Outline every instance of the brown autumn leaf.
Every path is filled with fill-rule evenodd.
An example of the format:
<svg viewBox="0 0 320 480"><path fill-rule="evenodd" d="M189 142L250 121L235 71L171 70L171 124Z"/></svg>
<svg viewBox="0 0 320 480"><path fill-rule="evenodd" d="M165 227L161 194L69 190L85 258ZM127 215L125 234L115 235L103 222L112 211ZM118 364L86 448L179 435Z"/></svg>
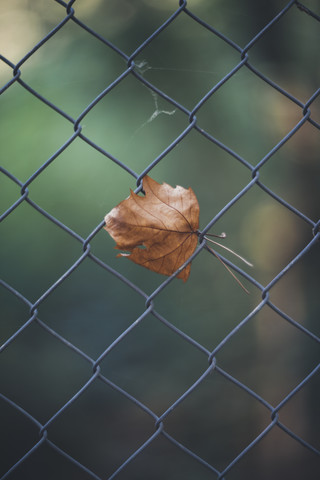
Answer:
<svg viewBox="0 0 320 480"><path fill-rule="evenodd" d="M195 250L198 240L199 214L199 205L192 188L186 189L180 186L174 188L167 184L160 184L148 176L144 176L143 181L144 196L136 194L131 190L130 196L110 211L105 218L105 228L116 242L116 248L130 253L122 253L117 256L125 256L134 262L158 273L170 276L190 257ZM186 281L189 277L191 265L189 264L176 276Z"/></svg>

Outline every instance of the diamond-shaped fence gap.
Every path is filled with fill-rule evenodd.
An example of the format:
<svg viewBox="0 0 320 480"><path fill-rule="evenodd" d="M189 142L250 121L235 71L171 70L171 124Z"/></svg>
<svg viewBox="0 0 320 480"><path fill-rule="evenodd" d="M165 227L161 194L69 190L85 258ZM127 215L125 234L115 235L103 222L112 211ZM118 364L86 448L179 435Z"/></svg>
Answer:
<svg viewBox="0 0 320 480"><path fill-rule="evenodd" d="M173 3L161 4L160 9L153 5L151 6L146 2L128 2L127 0L113 1L106 3L100 2L95 5L95 10L87 8L85 0L72 4L75 11L75 16L95 31L117 46L123 52L129 55L138 48L180 8L177 2ZM85 10L89 10L87 14Z"/></svg>
<svg viewBox="0 0 320 480"><path fill-rule="evenodd" d="M317 66L318 50L317 45L319 37L319 22L310 16L303 13L297 8L294 5L284 16L267 31L249 51L250 61L260 72L270 78L282 88L286 88L286 82L304 84L310 95L318 85L315 79L317 78ZM306 55L305 56L306 49L312 61L305 61Z"/></svg>
<svg viewBox="0 0 320 480"><path fill-rule="evenodd" d="M52 292L39 307L39 316L49 327L89 355L94 358L98 358L104 350L110 344L140 316L144 309L145 299L111 274L109 274L90 259L86 259L63 283L61 287ZM119 263L122 259L116 259Z"/></svg>
<svg viewBox="0 0 320 480"><path fill-rule="evenodd" d="M185 392L208 367L208 360L205 354L189 343L182 337L168 328L152 315L148 315L116 345L117 346L106 355L100 365L102 374L127 391L148 406L159 415L164 411ZM146 358L149 369L145 368Z"/></svg>
<svg viewBox="0 0 320 480"><path fill-rule="evenodd" d="M311 199L319 193L319 185L318 181L320 172L318 161L318 154L320 146L319 135L318 131L310 123L306 123L295 134L263 167L260 171L261 172L260 179L264 183L274 192L280 195L286 201L294 207L302 212L315 222L319 214L314 208L314 203ZM276 167L277 175L273 175Z"/></svg>
<svg viewBox="0 0 320 480"><path fill-rule="evenodd" d="M280 0L276 5L263 2L263 8L259 8L259 5L254 2L251 2L244 5L235 0L231 0L227 3L220 4L218 10L213 2L196 2L191 4L187 4L187 9L194 15L212 27L216 29L222 34L240 46L244 46L264 28L289 2L286 0ZM245 23L246 28L242 28Z"/></svg>
<svg viewBox="0 0 320 480"><path fill-rule="evenodd" d="M276 90L272 88L247 69L243 68L237 72L206 101L197 114L199 126L244 157L253 164L257 164L302 118L302 109ZM291 113L290 118L286 125L286 130L282 129L278 112L280 105L289 108ZM235 117L242 120L234 122ZM279 124L279 130L275 129Z"/></svg>
<svg viewBox="0 0 320 480"><path fill-rule="evenodd" d="M217 259L204 250L192 263L190 276L187 283L179 281L174 282L163 292L154 299L155 307L168 321L211 351L236 325L234 316L245 318L261 299L260 295L256 296L253 287L250 295L246 295ZM206 301L199 304L198 299L200 294Z"/></svg>
<svg viewBox="0 0 320 480"><path fill-rule="evenodd" d="M148 465L151 476L153 480L163 480L163 478L170 480L193 480L196 478L203 480L211 480L217 478L213 467L204 465L201 461L193 457L171 442L162 435L161 434L122 470L120 476L121 480L131 480L135 475L143 477L145 470L145 466ZM165 457L167 462L160 460Z"/></svg>
<svg viewBox="0 0 320 480"><path fill-rule="evenodd" d="M1 250L1 261L6 270L5 280L27 297L34 301L44 293L83 253L80 243L27 204L23 203L16 208L5 220L1 227L4 246ZM55 258L54 266L48 270L46 265L49 258ZM32 282L29 281L32 275Z"/></svg>
<svg viewBox="0 0 320 480"><path fill-rule="evenodd" d="M119 46L129 50L132 48L132 44L127 47L127 44L119 45L119 41L121 41L121 36L131 28L132 30L132 25L137 19L137 9L139 9L139 3L135 3L123 1L114 1L106 3L102 2L93 2L89 5L86 1L81 0L73 4L72 7L75 11L75 15L76 19L83 23L89 28L109 41L114 42ZM59 6L60 12L66 10L62 5Z"/></svg>
<svg viewBox="0 0 320 480"><path fill-rule="evenodd" d="M35 53L21 67L22 74L21 78L29 85L44 97L58 106L72 116L78 116L84 108L126 69L124 59L115 52L107 45L103 43L73 22L69 21ZM83 72L91 72L90 76Z"/></svg>
<svg viewBox="0 0 320 480"><path fill-rule="evenodd" d="M130 187L135 188L134 179L107 157L91 147L78 138L51 163L29 186L30 198L48 212L74 231L86 238L91 232L102 220L107 212L115 205L114 201L120 201L128 195Z"/></svg>
<svg viewBox="0 0 320 480"><path fill-rule="evenodd" d="M307 267L307 259L308 253L293 268L274 285L270 291L270 301L282 312L298 323L297 329L301 326L302 331L305 327L311 334L310 336L319 342L319 338L317 334L319 335L319 331L311 313L308 309L308 305L311 297L314 302L317 296L313 295L308 297L305 292L310 288L312 288L312 282L308 281L304 282L302 276ZM306 291L302 291L302 286L306 287Z"/></svg>
<svg viewBox="0 0 320 480"><path fill-rule="evenodd" d="M91 375L91 369L87 362L65 345L40 327L37 323L33 321L2 353L3 361L1 365L2 393L25 409L38 420L44 423L82 387ZM62 388L51 390L51 386L58 383ZM53 357L58 354L58 359L53 363ZM10 364L10 371L7 369Z"/></svg>
<svg viewBox="0 0 320 480"><path fill-rule="evenodd" d="M233 459L270 424L270 414L269 410L249 394L220 375L213 371L188 397L169 414L165 420L165 430L177 440L219 470L223 470L228 464ZM213 436L208 433L214 428L215 435ZM230 433L222 434L225 430Z"/></svg>
<svg viewBox="0 0 320 480"><path fill-rule="evenodd" d="M64 450L76 459L81 459L83 464L104 478L109 476L138 448L154 433L154 419L139 408L136 404L97 379L89 387L80 397L75 400L71 407L62 412L52 423L48 428L50 432L50 438ZM91 447L87 448L89 443Z"/></svg>
<svg viewBox="0 0 320 480"><path fill-rule="evenodd" d="M296 166L295 157L299 159L299 151L292 152L293 146L301 141L303 142L303 138L306 131L303 127L310 128L308 124L304 123L303 126L299 121L300 126L292 136L292 130L286 138L282 142L280 149L278 144L266 155L262 161L263 165L260 166L259 173L260 175L259 180L271 189L275 190L276 186L280 193L282 190L286 191L286 188L290 188L290 181L295 182L291 180L294 176ZM291 145L290 145L292 137L296 137L295 142ZM301 188L304 188L304 181L301 181ZM276 170L278 174L275 179L274 171ZM313 146L310 144L310 153L311 153ZM297 196L299 199L299 192L297 192ZM311 124L312 130L314 127ZM307 154L304 151L304 156ZM289 183L288 187L285 186ZM284 180L286 177L286 183ZM294 205L293 200L292 203Z"/></svg>
<svg viewBox="0 0 320 480"><path fill-rule="evenodd" d="M249 273L254 274L255 278L263 284L268 284L279 272L289 262L312 240L312 227L302 218L291 211L257 186L253 187L231 208L217 224L226 232L225 221L229 226L229 235L231 239L236 234L241 246L240 252L254 265L254 270L245 268ZM242 220L241 224L236 223L237 212L246 211L246 205L255 202L250 211L250 215L241 214ZM238 228L234 234L233 228ZM228 222L228 217L233 220Z"/></svg>
<svg viewBox="0 0 320 480"><path fill-rule="evenodd" d="M274 245L274 251L265 252L269 258L269 264L271 268L265 273L274 275L275 279L272 280L271 299L276 298L279 306L287 309L289 314L294 314L296 310L300 310L298 306L298 295L304 297L307 290L302 289L303 283L301 276L303 269L308 268L308 258L312 254L310 250L310 244L313 240L312 231L304 237L299 237L299 231L296 227L292 232L294 235L297 231L298 242L292 242L288 244L288 251L284 246L287 237L285 231L279 231L279 235L282 235L282 240L278 246ZM283 268L292 261L292 263L284 276L282 269L277 272L275 267L272 273L272 263L275 266L276 257L278 259L280 268ZM294 303L291 298L292 292L297 291L297 297ZM288 223L287 227L291 229L292 225L300 226L296 221L295 224ZM308 279L306 284L313 284ZM267 260L266 255L264 260Z"/></svg>
<svg viewBox="0 0 320 480"><path fill-rule="evenodd" d="M154 158L161 154L163 150L177 138L189 124L187 116L179 111L171 104L146 87L131 75L125 78L108 93L85 117L82 122L84 129L84 134L101 147L106 149L136 171L142 171L149 165Z"/></svg>
<svg viewBox="0 0 320 480"><path fill-rule="evenodd" d="M282 138L283 138L303 119L304 111L303 107L309 99L309 95L306 94L304 86L300 84L295 84L288 82L288 86L293 92L294 97L301 105L301 106L285 96L280 94L273 89L268 89L263 93L268 100L264 107L265 117L260 120L264 126L269 135L276 144ZM294 134L285 145L299 145L298 139L301 139L303 131L303 136L307 135L307 138L313 134L317 138L318 132L318 128L310 122L313 121L318 122L320 115L319 101L316 97L308 107L311 113L309 117L310 121L305 122ZM304 156L308 152L309 148L308 142L304 142ZM294 156L299 156L299 153L303 154L301 146ZM261 105L261 99L255 99ZM308 134L305 132L311 132Z"/></svg>
<svg viewBox="0 0 320 480"><path fill-rule="evenodd" d="M289 475L291 480L299 480L305 475L312 480L317 480L319 467L319 460L314 454L279 428L276 425L266 436L251 449L247 452L230 472L227 477L233 480L236 480L248 474L252 476L259 475L259 480L268 480L271 478L285 478Z"/></svg>
<svg viewBox="0 0 320 480"><path fill-rule="evenodd" d="M238 52L231 47L213 33L204 29L186 15L180 15L175 21L145 48L139 55L139 60L144 61L144 77L154 85L168 95L191 110L208 91L235 67L241 61ZM171 52L167 59L164 52Z"/></svg>
<svg viewBox="0 0 320 480"><path fill-rule="evenodd" d="M2 166L18 177L20 181L24 182L65 142L69 139L74 132L71 124L57 114L19 85L15 84L5 91L2 97L2 114L0 120L0 139L2 147Z"/></svg>
<svg viewBox="0 0 320 480"><path fill-rule="evenodd" d="M218 352L217 357L220 366L227 370L231 375L246 385L275 407L304 377L310 373L316 364L316 352L318 348L316 341L306 334L302 335L301 330L290 323L267 306L264 306L253 318L239 329ZM295 362L301 367L294 371L287 367ZM293 320L304 324L301 317L297 315ZM251 358L255 359L254 364ZM241 358L241 362L236 360Z"/></svg>

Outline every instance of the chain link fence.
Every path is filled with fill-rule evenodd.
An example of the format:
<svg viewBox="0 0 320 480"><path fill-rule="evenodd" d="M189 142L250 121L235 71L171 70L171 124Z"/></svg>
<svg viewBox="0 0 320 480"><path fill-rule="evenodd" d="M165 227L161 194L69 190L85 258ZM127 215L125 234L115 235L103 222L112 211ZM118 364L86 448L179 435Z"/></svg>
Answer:
<svg viewBox="0 0 320 480"><path fill-rule="evenodd" d="M64 135L70 125L74 130L51 155L22 179L14 162L24 162L24 146L19 159L11 159L9 167L0 167L4 185L10 185L9 206L2 208L2 232L14 229L20 245L18 257L6 259L7 250L3 242L3 258L6 266L1 283L5 302L1 329L1 409L3 412L1 478L319 478L318 427L314 416L320 410L316 400L319 351L312 355L295 383L286 383L286 391L279 390L273 397L267 390L277 390L276 374L267 372L272 356L279 356L272 361L280 364L282 355L286 362L283 375L292 376L292 368L298 369L299 362L293 364L288 356L299 342L306 342L306 351L315 352L320 340L315 331L316 323L302 324L299 310L292 312L290 302L294 304L295 289L289 295L288 310L272 293L304 259L311 259L310 269L316 264L319 235L319 219L309 217L293 200L287 201L273 182L273 177L262 180L262 172L306 126L319 139L319 123L315 111L320 88L309 93L306 101L300 101L293 88L283 88L276 75L266 75L265 65L255 61L254 50L265 39L272 41L273 28L282 29L290 14L319 30L320 16L306 5L294 0L274 9L269 19L244 47L216 29L214 18L219 13L219 3L212 5L212 20L197 14L198 2L171 2L167 9L157 11L160 26L147 34L148 28L143 29L144 40L130 54L82 21L75 1L55 1L61 20L16 63L1 54L1 62L13 76L2 86L3 101L10 91L23 92L25 98L33 97L43 109L52 111L64 126ZM78 142L76 168L82 168L77 156L82 150L91 171L98 170L101 161L110 169L108 188L100 194L109 198L111 208L128 195L129 186L139 192L146 174L158 180L158 168L195 134L231 162L235 177L247 178L217 210L209 205L206 224L201 225L201 240L196 251L188 261L194 270L207 255L203 236L247 199L245 206L249 217L254 206L250 195L254 190L300 221L307 234L287 263L277 265L277 273L263 283L255 276L255 269L248 272L218 254L252 291L250 297L259 299L243 316L240 300L228 284L219 295L226 312L234 302L232 321L224 330L206 341L207 333L198 333L207 314L203 306L208 291L202 285L209 277L185 285L175 279L176 273L167 279L115 258L111 242L103 230L104 222L90 226L87 217L78 230L63 220L66 211L74 201L82 218L82 186L73 199L74 189L60 209L61 217L53 215L49 194L58 198L63 184L73 183L67 170L65 176L51 177L52 168ZM238 73L249 71L265 88L264 108L275 91L279 104L284 99L300 116L263 156L251 162L203 124L201 114L229 83L234 82L241 95ZM119 74L109 81L75 118L43 92L43 83L27 81L33 58L71 26L85 34L85 43L95 39L100 49L101 63L106 51L120 61ZM159 87L158 77L164 73L144 60L144 55L169 28L174 38L177 23L186 20L214 39L238 60L189 107ZM138 83L155 103L155 111L139 128L152 124L154 129L160 116L165 124L179 114L183 126L157 155L135 168L129 156L121 160L93 133L86 134L86 124L92 112L122 86L126 103L128 77ZM85 313L85 324L67 320L82 315L77 306L83 290L73 291L75 313L70 312L67 300L70 279L82 278L89 292L105 289L110 293L99 311L100 304ZM257 360L262 344L252 354L252 345L243 340L262 313L274 321L265 320L271 347L278 337L282 345L269 353L260 364ZM41 250L57 229L61 232L62 244L71 245L57 254L68 265L60 275ZM291 416L286 413L302 393L308 392L311 423L307 429L301 426L303 412ZM20 211L38 241L26 267L19 262L28 255L29 241L24 239L24 225L18 230L16 213ZM40 264L52 266L50 285L41 285L41 293L35 297L32 288ZM196 290L196 308L185 325L170 307L177 308L184 319L188 317L187 285ZM200 152L194 160L194 169L202 172L202 182L219 174L218 166L212 163L211 170L201 164ZM249 356L255 373L265 387L263 391L246 374L242 357ZM239 370L229 369L223 353L229 348L239 350L231 364L239 364ZM287 466L302 454L302 463L297 477L291 469L284 472L281 457ZM17 143L28 136L28 124L13 126ZM41 381L53 399L47 411L41 400ZM52 189L46 193L46 186L38 202L36 193L47 173ZM97 348L86 347L77 331L84 330L84 337L94 338ZM275 470L264 477L259 464L272 463L275 457ZM42 216L51 229L44 237L36 222ZM225 314L215 314L215 305L210 305L210 322L219 323ZM23 373L30 349L35 351L36 361ZM244 122L251 107L246 103L237 124ZM159 344L160 361L154 364L151 351ZM99 238L104 250L103 257L95 252L94 243ZM317 297L317 272L311 282L314 302ZM64 330L51 319L61 316L69 329ZM124 376L118 379L111 373L119 363ZM117 192L118 174L129 182ZM179 367L170 366L171 355L179 356ZM320 198L310 198L316 216ZM110 330L106 334L97 319L101 317ZM71 97L78 84L65 85ZM9 274L25 278L25 288ZM125 18L133 7L126 3L122 14ZM285 251L289 236L278 239ZM84 263L95 269L92 275L83 270ZM139 338L137 354L129 344ZM183 76L194 67L187 60ZM148 382L157 390L153 398L148 389ZM88 178L88 188L95 190L93 178ZM319 315L315 307L309 311L312 318ZM139 115L139 105L127 115ZM14 111L17 107L13 97L8 97ZM303 147L303 155L309 155L306 143ZM149 18L138 18L143 26ZM161 402L162 395L168 400L166 406ZM58 367L54 375L49 364ZM239 421L235 429L233 412ZM319 193L319 179L316 180L316 192ZM277 164L276 179L282 166ZM222 119L224 131L229 124ZM130 381L137 364L138 372ZM72 71L72 58L67 59Z"/></svg>

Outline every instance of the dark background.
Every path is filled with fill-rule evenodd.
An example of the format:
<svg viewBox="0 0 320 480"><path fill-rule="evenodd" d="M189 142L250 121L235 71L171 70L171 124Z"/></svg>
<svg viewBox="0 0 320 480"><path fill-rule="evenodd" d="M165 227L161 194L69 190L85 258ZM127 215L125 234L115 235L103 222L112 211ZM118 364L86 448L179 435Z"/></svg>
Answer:
<svg viewBox="0 0 320 480"><path fill-rule="evenodd" d="M145 299L87 258L38 308L40 320L95 360L145 310ZM149 314L101 363L102 373L161 416L208 367L207 357ZM108 478L154 431L154 420L125 398L101 382L96 382L47 428L50 439L102 478ZM270 412L256 400L217 373L212 374L165 420L165 431L221 471L270 423ZM112 208L137 186L132 176L78 138L29 186L29 198L85 239ZM316 342L265 306L217 354L218 365L276 407L316 365L319 357ZM83 133L139 174L188 126L188 118L171 104L156 96L134 77L129 75L82 120ZM254 166L302 119L301 108L243 67L197 112L198 124ZM23 331L0 355L1 392L44 424L85 384L92 374L91 365L35 323ZM75 119L95 97L126 69L124 59L72 22L68 23L21 67L23 81ZM143 77L190 110L241 60L238 52L183 13L134 59ZM243 279L251 294L246 295L218 261L204 251L193 262L188 283L176 279L155 298L155 309L170 322L210 351L261 302L261 292ZM211 232L227 232L226 244L253 262L255 268L242 267L266 286L313 237L310 225L255 186L217 222ZM24 202L1 223L1 261L4 280L33 303L82 255L82 245ZM251 172L238 161L194 130L149 173L156 181L193 188L200 203L200 229L204 227L251 180ZM23 183L74 133L72 125L16 83L1 96L0 139L2 164ZM319 86L319 22L294 7L248 51L252 65L304 104ZM260 170L260 181L313 221L319 217L319 131L308 122ZM77 17L129 55L179 7L175 1L77 1L74 6ZM227 479L318 479L319 463L316 456L276 427L229 472ZM3 54L15 64L66 15L62 6L54 2L14 0L0 5ZM227 1L189 0L188 9L243 47L286 5L286 1ZM318 333L319 250L314 248L270 290L271 302L313 333ZM215 476L160 436L119 475L118 479L209 479ZM305 440L319 449L319 380L315 377L280 410L280 421ZM37 427L23 415L1 401L1 476L39 440ZM10 475L8 479L86 479L90 477L44 444ZM115 255L114 242L103 229L91 242L92 252L150 295L163 282L164 278ZM3 343L29 319L29 308L5 289L1 289L2 317L0 335ZM2 174L0 192L3 212L19 197L19 187ZM1 86L11 78L11 69L1 62ZM311 106L313 120L320 121L318 99ZM320 15L318 3L304 3Z"/></svg>

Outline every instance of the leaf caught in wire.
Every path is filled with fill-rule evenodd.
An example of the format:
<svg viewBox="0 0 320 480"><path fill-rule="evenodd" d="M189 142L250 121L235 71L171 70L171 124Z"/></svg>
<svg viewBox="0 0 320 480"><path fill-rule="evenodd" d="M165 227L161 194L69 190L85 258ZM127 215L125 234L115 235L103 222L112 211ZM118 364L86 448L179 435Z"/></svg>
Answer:
<svg viewBox="0 0 320 480"><path fill-rule="evenodd" d="M196 248L198 240L199 214L199 205L192 188L186 189L180 186L174 188L167 184L160 184L146 175L143 179L143 188L146 196L141 196L130 190L130 196L110 211L105 218L105 228L116 242L116 248L129 253L122 253L118 255L127 257L134 262L158 273L170 276L192 255ZM188 279L191 267L190 263L176 276L184 281Z"/></svg>
<svg viewBox="0 0 320 480"><path fill-rule="evenodd" d="M196 248L199 234L199 205L192 188L186 189L180 186L174 188L167 184L160 184L146 175L143 179L143 188L146 196L139 195L130 190L130 196L114 208L106 215L104 227L116 242L116 248L131 253L122 253L117 255L127 257L134 262L156 272L169 276L175 273L188 259L194 252ZM218 259L246 293L250 293L215 251L206 245L205 249L218 258ZM225 238L225 234L217 235L208 234L204 239L221 247L230 252L247 264L253 266L248 261L227 247L207 237L211 236ZM178 273L177 277L186 281L190 274L190 263Z"/></svg>

